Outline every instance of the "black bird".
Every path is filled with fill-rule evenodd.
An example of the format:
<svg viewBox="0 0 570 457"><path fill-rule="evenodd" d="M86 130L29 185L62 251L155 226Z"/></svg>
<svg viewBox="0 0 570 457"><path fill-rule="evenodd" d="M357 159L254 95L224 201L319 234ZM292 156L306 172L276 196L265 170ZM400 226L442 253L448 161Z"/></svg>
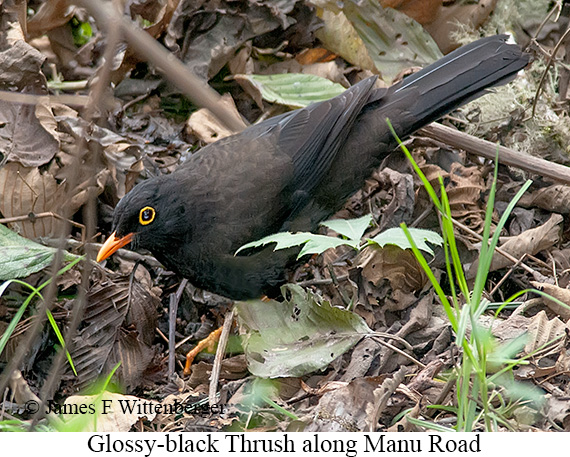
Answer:
<svg viewBox="0 0 570 457"><path fill-rule="evenodd" d="M507 35L484 38L462 47L388 89L374 89L375 76L362 81L335 98L277 116L203 148L192 156L172 174L149 179L139 184L120 201L115 210L112 234L99 251L98 262L129 243L149 250L168 268L189 279L194 285L233 299L249 299L264 295L275 296L279 286L285 282L286 270L294 265L298 250L292 249L273 252L272 246L244 255L233 255L242 245L280 231L311 231L340 208L348 197L359 189L367 178L396 144L386 122L388 117L400 138L405 138L420 128L462 105L484 94L487 88L507 83L528 63L529 57L516 45L506 43Z"/></svg>

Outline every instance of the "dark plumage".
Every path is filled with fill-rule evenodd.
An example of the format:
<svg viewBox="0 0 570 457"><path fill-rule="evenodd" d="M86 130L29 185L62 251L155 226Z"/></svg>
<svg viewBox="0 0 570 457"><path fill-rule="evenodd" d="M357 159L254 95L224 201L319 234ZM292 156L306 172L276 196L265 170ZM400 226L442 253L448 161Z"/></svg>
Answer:
<svg viewBox="0 0 570 457"><path fill-rule="evenodd" d="M246 255L233 255L242 245L279 231L310 231L340 208L346 199L363 185L364 181L396 145L385 120L389 118L399 136L403 138L461 105L484 94L487 88L508 82L528 63L528 57L515 45L507 44L505 35L482 39L461 48L388 89L373 89L375 77L364 80L333 99L275 117L201 149L170 175L150 179L138 185L118 203L113 224L114 234L101 250L98 258L102 259L132 240L137 246L148 249L167 267L186 277L197 286L234 299L244 299L273 294L285 280L285 269L295 263L296 251L272 251L271 247ZM156 212L147 209L141 222L141 210L148 206Z"/></svg>

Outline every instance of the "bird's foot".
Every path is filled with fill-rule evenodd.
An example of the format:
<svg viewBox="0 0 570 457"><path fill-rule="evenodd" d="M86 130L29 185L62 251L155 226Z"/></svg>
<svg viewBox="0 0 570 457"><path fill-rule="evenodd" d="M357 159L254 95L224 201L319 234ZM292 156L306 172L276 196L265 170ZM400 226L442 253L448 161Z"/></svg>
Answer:
<svg viewBox="0 0 570 457"><path fill-rule="evenodd" d="M195 358L199 353L205 349L208 349L211 353L214 349L214 345L219 340L223 326L211 333L204 339L198 342L196 346L186 354L186 362L184 370L184 375L189 375L191 372L191 366Z"/></svg>

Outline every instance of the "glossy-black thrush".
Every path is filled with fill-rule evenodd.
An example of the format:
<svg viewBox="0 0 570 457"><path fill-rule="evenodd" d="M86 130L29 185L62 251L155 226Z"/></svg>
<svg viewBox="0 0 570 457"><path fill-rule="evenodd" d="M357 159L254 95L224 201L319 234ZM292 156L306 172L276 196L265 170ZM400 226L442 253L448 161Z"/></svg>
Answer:
<svg viewBox="0 0 570 457"><path fill-rule="evenodd" d="M149 179L137 185L120 201L115 210L112 233L99 252L98 260L104 259L126 244L148 249L168 268L189 279L194 285L233 299L248 299L265 295L274 296L286 279L286 270L295 264L298 249L274 251L272 246L242 255L233 255L242 245L280 231L311 231L340 208L349 196L361 188L365 180L395 146L396 142L387 125L387 117L400 138L405 138L420 128L485 93L487 88L508 82L528 63L529 57L516 45L506 43L507 36L491 36L462 47L388 89L374 89L375 76L364 80L332 99L274 117L203 148L170 174Z"/></svg>

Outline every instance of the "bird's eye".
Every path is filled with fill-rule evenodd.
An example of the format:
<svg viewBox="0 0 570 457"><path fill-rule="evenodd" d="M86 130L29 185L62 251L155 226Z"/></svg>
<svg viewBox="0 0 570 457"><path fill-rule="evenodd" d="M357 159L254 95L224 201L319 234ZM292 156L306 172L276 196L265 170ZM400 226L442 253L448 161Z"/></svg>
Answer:
<svg viewBox="0 0 570 457"><path fill-rule="evenodd" d="M150 207L151 206L146 206L140 210L139 216L139 220L140 224L145 225L147 225L151 223L155 218L156 213L155 212L154 208Z"/></svg>

